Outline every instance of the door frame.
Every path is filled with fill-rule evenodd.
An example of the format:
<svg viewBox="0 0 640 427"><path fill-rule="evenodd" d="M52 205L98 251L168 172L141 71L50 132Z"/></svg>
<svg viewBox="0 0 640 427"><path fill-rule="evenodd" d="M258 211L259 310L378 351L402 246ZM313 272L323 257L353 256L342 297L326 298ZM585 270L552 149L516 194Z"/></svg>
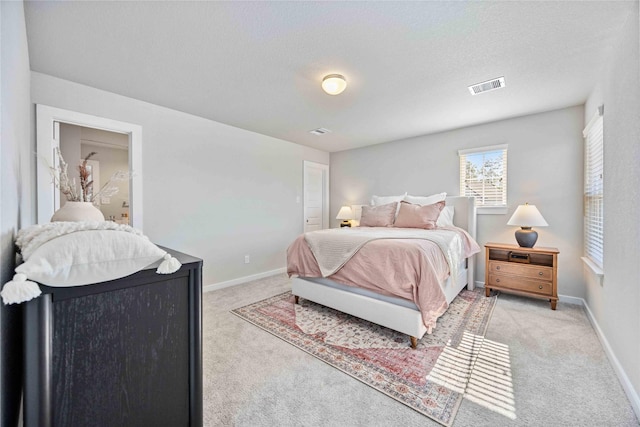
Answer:
<svg viewBox="0 0 640 427"><path fill-rule="evenodd" d="M330 196L329 189L330 191L329 182L329 165L305 160L303 164L303 232L305 229L307 201L306 194L306 184L307 168L310 167L319 168L323 170L323 185L322 218L322 229L328 228L330 227L329 218L329 206Z"/></svg>
<svg viewBox="0 0 640 427"><path fill-rule="evenodd" d="M57 146L59 149L59 142L55 138L55 123L59 122L129 135L129 169L131 176L129 183L130 224L139 230L143 229L143 197L142 174L142 127L138 125L44 105L36 104L36 151L38 156L36 170L37 208L37 224L48 223L56 208L55 188L48 165L54 165L53 149Z"/></svg>

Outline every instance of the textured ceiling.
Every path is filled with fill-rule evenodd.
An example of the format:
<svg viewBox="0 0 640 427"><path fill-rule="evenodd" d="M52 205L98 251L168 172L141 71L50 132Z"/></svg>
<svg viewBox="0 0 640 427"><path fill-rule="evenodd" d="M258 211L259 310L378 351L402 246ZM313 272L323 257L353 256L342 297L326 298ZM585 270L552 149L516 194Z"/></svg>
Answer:
<svg viewBox="0 0 640 427"><path fill-rule="evenodd" d="M200 116L248 130L329 151L343 150L584 103L597 80L610 46L616 42L618 30L634 11L634 2L598 1L580 2L242 2L99 2L25 2L30 61L32 70ZM345 74L349 87L339 96L328 96L319 88L323 75L331 73ZM506 88L472 97L466 86L505 75ZM308 132L320 126L333 131L319 137Z"/></svg>

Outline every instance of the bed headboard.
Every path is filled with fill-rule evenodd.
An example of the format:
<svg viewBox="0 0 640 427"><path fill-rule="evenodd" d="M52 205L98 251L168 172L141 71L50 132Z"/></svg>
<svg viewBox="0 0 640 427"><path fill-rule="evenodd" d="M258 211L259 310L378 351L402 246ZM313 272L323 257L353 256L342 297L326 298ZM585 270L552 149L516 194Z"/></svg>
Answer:
<svg viewBox="0 0 640 427"><path fill-rule="evenodd" d="M459 227L465 229L476 241L477 237L477 227L475 197L455 196L450 197L446 197L446 206L454 206L454 224Z"/></svg>
<svg viewBox="0 0 640 427"><path fill-rule="evenodd" d="M459 227L464 229L475 239L477 238L476 234L477 230L475 199L474 197L456 196L446 197L446 206L454 206L454 224ZM363 205L352 205L352 209L355 217L356 225L359 223Z"/></svg>

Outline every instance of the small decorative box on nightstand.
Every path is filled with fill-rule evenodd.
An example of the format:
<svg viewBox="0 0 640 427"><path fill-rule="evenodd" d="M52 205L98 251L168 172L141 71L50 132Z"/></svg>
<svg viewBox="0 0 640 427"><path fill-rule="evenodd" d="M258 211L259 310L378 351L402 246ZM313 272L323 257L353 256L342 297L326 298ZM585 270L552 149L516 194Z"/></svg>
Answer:
<svg viewBox="0 0 640 427"><path fill-rule="evenodd" d="M541 247L527 248L514 245L494 243L488 243L484 245L486 250L485 291L488 297L491 289L534 297L548 299L551 304L551 309L555 311L557 302L557 258L559 251L555 248Z"/></svg>

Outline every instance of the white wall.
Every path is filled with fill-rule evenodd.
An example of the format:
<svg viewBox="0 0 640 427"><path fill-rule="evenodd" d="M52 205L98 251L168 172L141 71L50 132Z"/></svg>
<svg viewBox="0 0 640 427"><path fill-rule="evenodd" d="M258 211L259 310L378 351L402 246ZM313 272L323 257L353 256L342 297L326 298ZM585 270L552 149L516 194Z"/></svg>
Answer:
<svg viewBox="0 0 640 427"><path fill-rule="evenodd" d="M144 232L156 243L202 258L204 262L204 285L218 283L285 267L285 249L302 230L302 204L296 203L296 196L302 198L302 173L304 159L329 164L328 153L236 128L177 111L33 72L31 76L32 102L141 125L143 144ZM251 264L244 264L245 254L251 255Z"/></svg>
<svg viewBox="0 0 640 427"><path fill-rule="evenodd" d="M537 228L539 238L536 245L556 247L560 250L558 289L560 294L583 297L582 266L580 259L582 252L582 162L583 144L581 134L584 124L583 106L569 108L476 126L358 149L331 153L331 218L335 217L341 205L369 203L371 195L393 195L408 192L414 195L426 195L444 191L451 195L459 195L459 163L458 150L500 144L508 144L508 213L503 215L479 215L477 240L482 245L487 242L515 243L514 233L517 228L505 225L517 206L526 202L536 205L550 226ZM477 257L476 281L484 282L484 252Z"/></svg>
<svg viewBox="0 0 640 427"><path fill-rule="evenodd" d="M604 104L604 248L604 279L602 285L585 266L586 301L619 363L626 374L635 395L632 399L636 413L640 417L640 304L640 222L640 42L639 9L636 1L635 11L622 29L619 41L613 45L611 56L605 67L602 79L590 96L585 106L585 121L589 120L595 112L598 105Z"/></svg>
<svg viewBox="0 0 640 427"><path fill-rule="evenodd" d="M15 265L14 237L18 229L31 224L34 219L32 200L30 196L30 171L33 162L30 125L30 83L29 62L23 6L22 2L4 2L0 3L1 46L0 67L1 84L0 89L0 141L0 285L11 279ZM0 425L9 427L18 426L22 383L22 343L21 339L22 313L20 306L8 306L0 305Z"/></svg>

